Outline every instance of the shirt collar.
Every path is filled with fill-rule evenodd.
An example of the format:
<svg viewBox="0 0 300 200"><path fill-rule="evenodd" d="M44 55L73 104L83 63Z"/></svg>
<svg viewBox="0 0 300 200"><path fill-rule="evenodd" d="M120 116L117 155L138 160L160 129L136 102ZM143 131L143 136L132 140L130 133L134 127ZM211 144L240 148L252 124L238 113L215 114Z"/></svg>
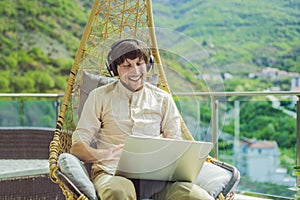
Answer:
<svg viewBox="0 0 300 200"><path fill-rule="evenodd" d="M131 99L133 94L141 94L143 91L145 87L144 87L140 90L133 92L128 89L121 83L120 79L119 78L117 85L117 91L120 95L129 99Z"/></svg>

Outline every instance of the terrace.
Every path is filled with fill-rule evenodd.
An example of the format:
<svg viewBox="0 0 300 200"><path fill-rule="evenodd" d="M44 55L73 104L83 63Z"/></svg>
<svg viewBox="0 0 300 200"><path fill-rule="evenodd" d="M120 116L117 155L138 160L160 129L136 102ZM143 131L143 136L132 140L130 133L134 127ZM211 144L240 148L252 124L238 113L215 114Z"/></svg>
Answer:
<svg viewBox="0 0 300 200"><path fill-rule="evenodd" d="M179 98L178 105L183 117L188 127L194 135L196 139L208 141L212 141L215 145L211 153L212 156L233 164L238 167L242 174L240 183L234 190L236 194L236 199L298 199L300 195L296 189L300 184L299 175L297 178L291 171L292 167L300 164L300 92L227 92L207 93L203 92L183 93L173 93ZM55 126L57 115L59 111L62 94L0 94L0 146L1 150L0 163L0 197L5 199L25 197L33 199L41 196L45 199L64 199L59 188L49 180L48 171L48 154L49 146ZM267 148L257 145L257 149L249 147L246 152L251 152L250 150L258 150L261 154L243 154L240 148L242 139L241 134L241 125L244 124L241 112L244 105L254 105L253 113L261 108L254 107L260 102L264 102L270 105L282 115L287 116L293 123L288 125L295 131L290 137L296 137L296 143L287 150L280 147L283 142L288 140L287 136L273 139L276 143L278 148L272 146L279 152L285 163L280 162L278 154L271 155L262 153ZM227 125L231 123L235 129L229 135ZM272 165L277 165L274 169L269 166L268 160L271 156L273 161ZM202 108L209 108L209 116L204 116ZM253 162L258 162L255 170L250 162L249 155ZM270 192L272 187L276 187L277 193ZM188 109L192 105L200 109ZM267 187L262 193L262 185ZM267 180L266 176L276 178ZM252 138L247 138L252 142L256 140ZM265 180L256 178L265 176ZM262 174L266 166L266 174ZM280 135L274 131L273 135Z"/></svg>

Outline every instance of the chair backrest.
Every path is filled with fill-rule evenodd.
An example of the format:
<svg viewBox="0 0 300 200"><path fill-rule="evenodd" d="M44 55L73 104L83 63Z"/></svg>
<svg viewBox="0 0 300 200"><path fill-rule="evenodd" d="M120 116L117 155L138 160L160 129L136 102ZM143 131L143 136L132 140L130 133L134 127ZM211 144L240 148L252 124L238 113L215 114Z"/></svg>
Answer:
<svg viewBox="0 0 300 200"><path fill-rule="evenodd" d="M147 43L152 50L152 55L154 56L156 69L153 73L158 73L158 77L159 87L168 92L170 91L161 61L157 45L152 14L152 7L151 0L129 0L125 1L113 0L95 0L86 26L72 67L70 73L63 100L60 108L60 112L58 117L53 139L50 144L50 153L49 157L50 171L50 177L52 181L58 183L66 196L73 196L68 191L67 187L61 182L57 176L58 167L57 163L59 155L64 152L69 152L71 145L71 135L75 128L78 118L78 112L80 112L80 98L84 95L82 91L83 75L87 73L99 76L108 76L108 72L106 68L106 57L112 43L121 38L136 38L142 40ZM181 124L184 139L193 139L182 119Z"/></svg>

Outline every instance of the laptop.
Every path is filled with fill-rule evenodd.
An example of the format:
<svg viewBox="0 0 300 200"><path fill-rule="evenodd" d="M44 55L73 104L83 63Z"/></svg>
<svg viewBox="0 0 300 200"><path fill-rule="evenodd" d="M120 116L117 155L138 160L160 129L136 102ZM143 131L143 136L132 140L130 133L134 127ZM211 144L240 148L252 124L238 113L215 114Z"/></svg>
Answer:
<svg viewBox="0 0 300 200"><path fill-rule="evenodd" d="M125 144L116 170L115 175L119 175L134 179L156 180L163 181L184 181L193 182L197 177L209 153L213 147L213 143L209 142L192 141L161 138L130 136L125 140Z"/></svg>

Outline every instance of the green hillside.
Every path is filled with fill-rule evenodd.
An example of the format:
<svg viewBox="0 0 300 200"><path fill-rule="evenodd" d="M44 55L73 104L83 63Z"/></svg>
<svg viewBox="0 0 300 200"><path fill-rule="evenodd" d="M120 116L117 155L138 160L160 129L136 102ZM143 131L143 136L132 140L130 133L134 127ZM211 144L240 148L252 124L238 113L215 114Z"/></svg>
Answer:
<svg viewBox="0 0 300 200"><path fill-rule="evenodd" d="M270 67L274 67L289 71L300 72L299 60L300 62L300 2L295 0L288 1L284 0L275 0L271 2L267 0L254 0L250 1L234 0L230 0L224 1L220 0L212 1L175 1L162 0L158 1L154 1L154 15L157 27L166 27L184 33L195 40L209 51L214 62L225 72L230 72L236 74L244 74L257 68Z"/></svg>
<svg viewBox="0 0 300 200"><path fill-rule="evenodd" d="M24 0L5 0L0 2L1 16L1 26L2 34L0 38L1 47L0 68L0 73L1 77L0 84L0 92L58 92L63 90L66 82L66 78L71 68L74 56L80 41L81 36L89 14L89 5L78 0L74 1L62 0L46 0L42 1Z"/></svg>
<svg viewBox="0 0 300 200"><path fill-rule="evenodd" d="M178 35L183 34L186 39L171 39L172 49L165 49L169 52L164 55L164 64L170 71L171 79L177 78L190 84L192 90L203 91L207 90L204 83L200 81L198 76L215 66L211 73L217 73L221 75L227 72L233 74L234 80L224 81L225 90L236 90L240 78L247 82L248 87L238 87L242 90L261 90L275 83L264 80L249 80L244 79L250 72L254 72L266 67L273 67L293 72L300 72L299 60L300 52L300 3L295 0L275 0L271 2L267 0L257 0L247 1L237 0L217 1L182 0L178 1L164 0L153 0L153 10L156 28L171 30ZM92 5L91 1L83 0L46 0L42 1L26 0L4 0L0 2L1 16L1 29L2 33L0 37L1 48L0 67L0 92L62 92L78 46L85 25ZM182 91L181 83L171 82L171 87L176 91ZM289 80L284 80L279 82L282 89L288 89ZM195 68L194 61L200 63ZM211 87L219 88L218 84ZM170 56L170 52L176 53ZM200 58L203 54L206 57Z"/></svg>

